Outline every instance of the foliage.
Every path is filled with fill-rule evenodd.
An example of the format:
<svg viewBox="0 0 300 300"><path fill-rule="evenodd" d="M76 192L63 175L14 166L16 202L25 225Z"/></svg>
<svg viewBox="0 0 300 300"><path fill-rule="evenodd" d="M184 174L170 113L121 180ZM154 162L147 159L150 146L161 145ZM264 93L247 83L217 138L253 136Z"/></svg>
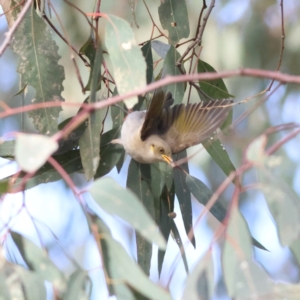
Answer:
<svg viewBox="0 0 300 300"><path fill-rule="evenodd" d="M45 238L38 229L41 224L29 213L27 199L30 190L38 186L63 179L76 198L102 262L96 268L101 269L108 295L123 299L210 299L217 294L217 267L219 262L213 255L213 248L221 246L222 280L228 296L234 299L282 299L297 299L300 284L277 284L253 257L254 250L268 252L268 246L254 238L242 213L243 195L246 191L256 189L262 192L277 227L279 242L292 250L296 267L300 264L300 198L281 174L286 159L273 154L300 133L299 123L262 123L257 132L247 131L245 140L240 142L238 124L240 115L253 125L260 116L256 110L249 118L250 110L243 115L236 104L248 103L257 96L259 107L280 89L282 83L291 82L300 83L300 77L288 77L278 72L283 62L284 37L281 41L277 70L273 65L274 72L265 71L267 56L257 69L228 72L227 77L248 75L260 78L256 86L263 86L265 91L254 91L257 95L249 97L248 91L240 94L238 84L231 90L213 65L216 60L203 55L210 32L208 25L215 5L221 7L226 4L203 0L201 5L186 1L168 0L149 4L145 1L117 1L131 13L131 18L115 7L109 7L109 1L97 1L92 13L88 3L29 1L22 3L12 1L1 1L9 27L9 33L1 46L1 55L10 43L19 62L18 69L21 90L10 95L12 99L20 97L25 101L13 108L3 102L0 118L6 118L17 114L31 118L28 126L20 126L19 132L5 132L0 141L0 156L8 162L17 161L19 172L0 180L1 200L3 204L11 194L20 192L24 198L19 211L0 223L4 251L0 251L0 299L46 299L48 291L45 286L51 287L50 295L57 299L88 299L93 296L94 282L91 275L93 270L83 268L80 263L75 262L71 271L55 263L50 254L52 246L43 242ZM146 109L153 91L158 88L172 92L175 104L233 98L237 94L243 100L235 100L227 119L218 131L201 145L212 160L204 166L208 172L215 169L210 187L190 172L190 160L195 153L189 150L174 155L175 167L160 163L148 165L131 160L127 171L125 150L118 144L111 142L119 137L121 126L128 111ZM174 239L186 273L179 280L186 283L182 296L175 295L170 286L174 270L169 266L167 283L155 283L151 277L151 262L158 260L155 269L160 278L171 244L170 239ZM203 255L195 266L191 266L188 255L187 242L197 249L201 243L201 237L197 236L197 225L209 211L219 225ZM136 253L129 253L115 236L112 228L103 215L123 220L134 229ZM75 84L65 73L69 67L67 61L59 57L65 51L71 55L77 88L86 99L80 103L62 96L63 86ZM36 230L39 242L32 242L26 233L14 231L13 224L23 210L29 215ZM114 169L119 173L126 172L126 189L107 175ZM59 112L74 105L79 112L62 122L59 121ZM283 0L277 8L282 14L276 21L279 26L278 36L284 36ZM74 183L74 173L83 173L89 185L86 189ZM84 17L85 34L78 33L73 17L77 19ZM195 203L203 205L202 213L193 220ZM238 164L233 158L239 150L244 154ZM84 198L87 192L94 198L92 204ZM275 78L280 83L276 85L265 80ZM136 27L147 32L141 38ZM179 203L179 214L174 212L175 203ZM61 243L54 233L52 243ZM34 89L34 96L26 92L29 87ZM226 150L224 143L235 146ZM282 131L284 134L280 140L277 133ZM251 176L253 170L257 171L257 176ZM232 118L236 110L239 117ZM179 230L182 221L184 231ZM80 42L73 37L78 34ZM28 97L31 104L25 103Z"/></svg>

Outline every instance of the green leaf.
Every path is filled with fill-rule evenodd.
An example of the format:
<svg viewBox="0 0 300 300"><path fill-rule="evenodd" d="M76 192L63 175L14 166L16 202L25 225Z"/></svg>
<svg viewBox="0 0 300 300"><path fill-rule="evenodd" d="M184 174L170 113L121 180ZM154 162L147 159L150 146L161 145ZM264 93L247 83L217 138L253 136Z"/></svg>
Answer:
<svg viewBox="0 0 300 300"><path fill-rule="evenodd" d="M144 57L145 57L147 67L146 72L146 78L147 84L151 83L153 79L153 60L151 46L151 41L149 41L145 43L141 49Z"/></svg>
<svg viewBox="0 0 300 300"><path fill-rule="evenodd" d="M186 256L184 247L178 230L175 222L173 218L171 217L169 217L170 225L170 227L172 231L175 241L178 246L181 253L181 254L183 261L185 269L187 274L189 274L189 270Z"/></svg>
<svg viewBox="0 0 300 300"><path fill-rule="evenodd" d="M3 158L7 158L9 159L14 158L15 148L15 141L13 140L9 141L8 141L1 143L0 144L0 156Z"/></svg>
<svg viewBox="0 0 300 300"><path fill-rule="evenodd" d="M135 14L137 2L134 0L128 0L128 1L130 8L132 16L132 20L133 20L137 28L139 28L138 23L137 25L136 14Z"/></svg>
<svg viewBox="0 0 300 300"><path fill-rule="evenodd" d="M264 194L270 210L276 222L280 240L283 246L291 245L294 241L298 240L300 235L300 223L299 219L300 213L300 200L296 193L280 178L276 174L275 167L281 164L281 158L274 155L270 156L265 153L265 148L267 140L267 136L263 135L251 142L248 148L246 154L247 159L256 165L259 177L259 183L258 187Z"/></svg>
<svg viewBox="0 0 300 300"><path fill-rule="evenodd" d="M129 165L127 180L127 188L131 190L137 197L153 219L155 218L154 209L154 197L152 193L151 185L151 181L150 164L141 164L136 161L132 159ZM138 234L136 235L137 247L137 253L138 263L148 277L150 274L150 269L152 253L152 244L150 243L144 238Z"/></svg>
<svg viewBox="0 0 300 300"><path fill-rule="evenodd" d="M177 60L180 58L180 55L176 49L172 46L171 46L165 58L163 68L162 74L162 78L168 75L175 76L177 76L182 75L180 71L176 65ZM174 104L179 104L182 102L185 90L185 83L181 82L177 83L175 83L165 86L164 89L165 91L169 91L171 92L174 99Z"/></svg>
<svg viewBox="0 0 300 300"><path fill-rule="evenodd" d="M233 98L234 96L228 93L228 91L222 79L220 77L219 79L211 80L205 80L199 81L200 87L202 91L210 97L214 99L226 99ZM207 63L201 60L198 60L198 73L212 72L216 72L216 70L211 66ZM206 101L208 100L205 96L202 100Z"/></svg>
<svg viewBox="0 0 300 300"><path fill-rule="evenodd" d="M161 2L161 4L158 9L159 18L163 29L168 30L169 34L169 40L174 46L180 39L188 37L190 32L189 26L189 22L186 4L185 0L180 1L174 0L166 0Z"/></svg>
<svg viewBox="0 0 300 300"><path fill-rule="evenodd" d="M155 41L151 41L151 45L152 47L155 51L161 58L165 59L166 56L168 52L171 47L171 45L165 43L158 40L153 40Z"/></svg>
<svg viewBox="0 0 300 300"><path fill-rule="evenodd" d="M213 294L214 286L214 268L212 255L211 251L208 251L199 262L195 267L192 272L187 278L186 282L186 286L184 290L182 299L196 300L201 299L211 299Z"/></svg>
<svg viewBox="0 0 300 300"><path fill-rule="evenodd" d="M192 176L187 176L186 179L187 184L189 188L189 189L193 195L201 204L205 206L213 195L213 192L202 182L198 179ZM215 202L211 209L210 208L210 212L219 222L223 222L226 216L227 212L227 211L220 202ZM258 248L263 250L268 251L265 247L252 237L252 244Z"/></svg>
<svg viewBox="0 0 300 300"><path fill-rule="evenodd" d="M58 54L58 48L44 22L36 13L32 5L31 11L28 11L16 30L12 44L14 52L18 55L20 61L18 71L22 76L23 84L32 86L36 92L35 97L31 103L46 103L52 101L63 100L61 96L63 89L62 83L65 79L64 74L64 70L62 66L58 64L60 57ZM40 133L49 135L57 132L57 121L61 107L45 108L34 110L28 113L29 117L33 119L33 124ZM15 19L22 6L16 6L13 11Z"/></svg>
<svg viewBox="0 0 300 300"><path fill-rule="evenodd" d="M120 131L120 127L116 127L102 135L101 137L100 160L99 166L95 174L95 179L103 176L110 172L116 165L117 164L124 153L125 152L123 146L119 144L115 144L109 143L118 136Z"/></svg>
<svg viewBox="0 0 300 300"><path fill-rule="evenodd" d="M52 283L57 290L61 293L66 288L66 283L65 279L63 275L50 259L45 251L34 244L34 243L15 232L11 232L11 235L22 257L26 263L29 269L33 271L43 279L48 281Z"/></svg>
<svg viewBox="0 0 300 300"><path fill-rule="evenodd" d="M98 110L91 114L88 119L88 125L83 135L79 140L80 152L81 159L85 174L87 180L91 180L95 174L99 165L100 157L99 148L100 150L100 135L103 127L103 123L106 113L107 108L103 108L105 109ZM91 77L92 77L90 87L91 93L88 102L93 104L97 102L96 95L96 91L98 88L99 79L101 75L102 51L100 44L99 44L96 51L92 64Z"/></svg>
<svg viewBox="0 0 300 300"><path fill-rule="evenodd" d="M105 42L114 71L114 78L117 86L118 92L121 95L142 87L146 86L146 66L145 59L135 40L133 31L129 24L125 20L109 14L105 32ZM138 98L136 96L125 100L126 106L130 109L138 102Z"/></svg>
<svg viewBox="0 0 300 300"><path fill-rule="evenodd" d="M43 279L39 277L36 273L28 270L23 267L8 262L1 256L0 269L0 299L35 299L46 299L46 291Z"/></svg>
<svg viewBox="0 0 300 300"><path fill-rule="evenodd" d="M29 172L34 172L44 165L48 158L58 149L58 145L56 141L49 137L41 135L35 134L29 134L19 133L16 135L15 158L22 170Z"/></svg>
<svg viewBox="0 0 300 300"><path fill-rule="evenodd" d="M0 195L5 193L8 192L9 184L9 180L0 180Z"/></svg>
<svg viewBox="0 0 300 300"><path fill-rule="evenodd" d="M266 273L254 262L253 263L251 240L247 225L244 219L237 208L233 208L231 212L226 234L226 240L224 246L222 257L223 265L223 271L225 282L229 296L233 298L242 299L248 299L261 297L272 294L271 283Z"/></svg>
<svg viewBox="0 0 300 300"><path fill-rule="evenodd" d="M87 56L91 64L91 69L89 78L87 83L84 89L84 93L86 91L92 90L92 84L94 85L93 89L98 90L101 88L101 78L102 78L101 74L102 52L100 44L96 47L95 48L96 43L93 34L93 29L92 32L88 39L82 47L80 48L79 53L84 55ZM101 60L100 62L98 58L96 62L96 56L99 55L100 50L101 52Z"/></svg>
<svg viewBox="0 0 300 300"><path fill-rule="evenodd" d="M112 122L113 122L113 127L121 127L123 123L124 119L124 111L121 109L125 109L125 107L124 103L120 102L119 104L118 102L118 106L112 105L114 106L110 106Z"/></svg>
<svg viewBox="0 0 300 300"><path fill-rule="evenodd" d="M90 298L91 288L92 284L90 279L86 271L78 269L78 270L74 271L70 277L68 281L66 292L65 292L63 300L89 300Z"/></svg>
<svg viewBox="0 0 300 300"><path fill-rule="evenodd" d="M101 254L103 258L104 267L106 272L108 276L111 280L107 280L107 285L110 297L111 296L115 295L117 299L121 299L136 300L131 289L123 280L121 281L119 280L117 268L120 266L115 267L115 260L111 252L108 244L106 238L100 238L99 240L101 247ZM97 226L99 233L99 235L108 237L112 239L110 230L106 224L102 220L97 217L93 217L94 221ZM128 255L128 259L132 259L129 257Z"/></svg>
<svg viewBox="0 0 300 300"><path fill-rule="evenodd" d="M214 137L209 139L208 139L202 143L204 145L203 146L213 159L215 161L225 174L227 177L231 172L235 171L235 168L231 161L227 152L223 145L221 143L217 136Z"/></svg>
<svg viewBox="0 0 300 300"><path fill-rule="evenodd" d="M213 193L205 184L198 179L190 175L186 177L186 182L188 187L190 191L193 195L202 205L206 206L206 205L210 199L212 197ZM217 202L216 201L210 210L210 212L219 222L223 222L226 216L227 211L226 210L221 203Z"/></svg>
<svg viewBox="0 0 300 300"><path fill-rule="evenodd" d="M123 146L115 144L110 144L110 141L116 137L120 129L119 127L111 130L101 135L100 152L101 160L98 169L96 173L95 178L103 176L109 172L113 168L124 151ZM61 175L48 163L47 163L37 171L32 178L27 181L26 185L26 189L34 187L42 183L54 182L62 179ZM55 160L63 167L65 171L69 174L82 170L82 165L79 150L73 150L62 154L55 155ZM22 178L26 175L22 172L16 181L13 186L13 188L17 188L22 181ZM6 183L4 182L8 180L13 176L10 176L0 181Z"/></svg>
<svg viewBox="0 0 300 300"><path fill-rule="evenodd" d="M23 267L18 267L17 269L16 267L16 272L20 277L24 290L26 299L47 299L47 295L44 280L38 273L29 271L22 268Z"/></svg>
<svg viewBox="0 0 300 300"><path fill-rule="evenodd" d="M228 91L222 78L218 78L220 79L210 80L205 80L199 81L200 87L201 89L205 94L206 95L199 93L201 100L205 102L211 100L211 98L214 99L223 99L234 98L234 96L228 93ZM211 66L207 63L201 60L198 60L198 73L212 72L216 72L216 70ZM225 121L222 125L221 128L226 135L226 129L232 122L232 108L229 112L227 117ZM210 98L206 97L205 95L209 96Z"/></svg>
<svg viewBox="0 0 300 300"><path fill-rule="evenodd" d="M190 239L190 240L195 248L195 238L193 234L192 237L189 233L193 231L192 216L191 194L188 187L186 183L186 173L189 173L188 167L188 163L182 163L180 168L176 167L173 169L173 175L175 186L175 192L178 199L179 204L186 233ZM186 151L182 151L181 153L177 154L176 159L173 158L174 162L181 159L186 158ZM179 169L182 168L183 170Z"/></svg>
<svg viewBox="0 0 300 300"><path fill-rule="evenodd" d="M170 192L168 190L166 185L165 185L162 191L160 199L160 217L158 222L159 226L159 228L164 237L167 242L168 238L171 231L169 216L168 214L174 210L175 189L174 184ZM159 248L158 255L158 269L159 275L161 274L162 266L166 251L164 250L160 250Z"/></svg>
<svg viewBox="0 0 300 300"><path fill-rule="evenodd" d="M156 225L144 207L132 192L123 188L114 180L106 177L107 178L102 178L95 181L90 190L91 193L96 202L108 213L120 217L131 225L144 237L150 242L153 242L157 244L159 248L165 248L166 244L164 239L161 234L162 233L157 232Z"/></svg>
<svg viewBox="0 0 300 300"><path fill-rule="evenodd" d="M133 262L120 243L114 240L110 236L105 236L106 241L109 249L110 261L115 272L116 281L121 280L127 283L131 287L140 293L151 299L156 300L158 299L163 300L171 300L169 293L159 286L155 284L147 277L139 266Z"/></svg>

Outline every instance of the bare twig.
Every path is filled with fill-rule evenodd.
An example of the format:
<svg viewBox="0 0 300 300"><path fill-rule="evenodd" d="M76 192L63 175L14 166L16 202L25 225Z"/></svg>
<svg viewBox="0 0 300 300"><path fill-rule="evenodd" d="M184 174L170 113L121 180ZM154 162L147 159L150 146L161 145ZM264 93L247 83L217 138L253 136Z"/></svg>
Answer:
<svg viewBox="0 0 300 300"><path fill-rule="evenodd" d="M278 64L276 70L277 71L279 71L280 67L282 63L283 54L284 50L285 33L284 24L284 13L283 0L281 0L280 3L281 10L280 8L281 14L281 31L282 35L281 40L281 47ZM272 86L274 82L274 79L273 79L270 84L268 88L267 87L267 91L271 90Z"/></svg>

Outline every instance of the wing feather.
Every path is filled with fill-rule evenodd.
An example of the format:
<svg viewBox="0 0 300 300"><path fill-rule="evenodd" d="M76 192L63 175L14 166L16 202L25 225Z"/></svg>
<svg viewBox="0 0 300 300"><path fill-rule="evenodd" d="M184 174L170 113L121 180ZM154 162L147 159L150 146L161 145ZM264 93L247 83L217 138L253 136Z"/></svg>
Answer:
<svg viewBox="0 0 300 300"><path fill-rule="evenodd" d="M232 100L218 100L207 102L208 103L201 102L194 104L182 105L184 104L177 105L164 109L161 116L161 121L158 127L160 136L169 144L173 153L177 153L189 147L200 143L210 137L213 133L225 120L231 107Z"/></svg>

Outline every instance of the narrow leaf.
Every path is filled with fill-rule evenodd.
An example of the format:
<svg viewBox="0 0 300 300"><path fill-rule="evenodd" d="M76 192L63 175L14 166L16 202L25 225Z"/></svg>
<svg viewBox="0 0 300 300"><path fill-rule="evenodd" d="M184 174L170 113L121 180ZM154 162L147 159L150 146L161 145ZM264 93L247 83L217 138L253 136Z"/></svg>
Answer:
<svg viewBox="0 0 300 300"><path fill-rule="evenodd" d="M180 57L180 55L176 49L172 46L171 46L165 58L163 68L162 74L162 78L168 75L177 76L182 74L176 65L176 63ZM182 102L184 94L185 88L185 84L182 82L178 83L176 83L168 85L164 88L165 91L169 91L171 92L174 99L174 104L179 104Z"/></svg>
<svg viewBox="0 0 300 300"><path fill-rule="evenodd" d="M114 78L117 86L118 92L121 95L146 85L146 63L141 51L135 40L133 31L129 24L124 20L118 17L109 14L105 32L105 42L114 71ZM131 109L138 101L138 97L133 97L125 101L127 107Z"/></svg>
<svg viewBox="0 0 300 300"><path fill-rule="evenodd" d="M112 215L116 215L128 222L131 225L144 237L150 242L156 243L161 248L165 248L165 241L161 234L157 232L156 225L144 207L132 192L123 188L112 179L107 177L96 180L92 186L90 191L95 200L100 206L104 210Z"/></svg>
<svg viewBox="0 0 300 300"><path fill-rule="evenodd" d="M111 280L107 280L107 285L110 297L114 295L118 298L116 299L136 300L134 296L132 291L125 281L119 279L117 268L120 266L115 267L115 261L114 257L113 257L106 238L100 238L99 240L101 252L101 256L103 257L104 267L106 272L108 276ZM99 236L106 236L111 239L113 239L109 228L102 220L97 217L93 217L96 226L98 230ZM131 259L128 255L128 259L132 260Z"/></svg>
<svg viewBox="0 0 300 300"><path fill-rule="evenodd" d="M63 100L61 96L63 89L62 83L65 79L64 74L64 70L62 66L58 64L60 57L58 54L58 48L44 22L36 13L32 5L31 11L28 11L17 29L12 43L14 52L17 54L20 60L19 64L18 71L22 76L23 84L32 86L36 92L35 97L31 103L44 103L52 101ZM57 121L61 107L45 108L28 112L29 117L33 119L33 124L40 133L49 135L57 131ZM15 19L23 6L16 6L13 10L13 14Z"/></svg>
<svg viewBox="0 0 300 300"><path fill-rule="evenodd" d="M127 188L131 190L137 197L153 219L155 218L154 207L154 197L152 193L151 185L151 181L150 164L141 164L136 161L132 159L131 160L128 171L127 182ZM147 241L144 237L138 234L136 235L137 245L137 252L138 262L141 267L147 276L151 275L150 274L150 268L152 253L152 244Z"/></svg>
<svg viewBox="0 0 300 300"><path fill-rule="evenodd" d="M114 269L116 273L116 279L124 281L133 288L150 299L157 300L155 299L166 300L171 300L169 293L159 286L153 283L144 273L139 266L135 264L131 258L128 255L120 243L114 240L108 236L105 237L108 247L110 256L110 260L113 264Z"/></svg>
<svg viewBox="0 0 300 300"><path fill-rule="evenodd" d="M223 145L221 143L219 139L215 135L215 137L208 139L202 143L204 145L203 146L213 159L228 177L231 172L235 171L235 168L231 161L227 152Z"/></svg>
<svg viewBox="0 0 300 300"><path fill-rule="evenodd" d="M86 271L78 269L70 276L65 294L63 299L66 300L86 300L90 299L91 287L91 281Z"/></svg>
<svg viewBox="0 0 300 300"><path fill-rule="evenodd" d="M195 248L195 239L193 234L192 237L189 233L193 231L192 216L191 194L188 187L186 183L186 176L185 172L189 172L187 163L183 163L179 168L177 167L173 169L173 175L175 186L175 192L178 199L179 204L182 215L184 225L186 233L190 238L190 240ZM181 159L186 158L186 151L183 151L177 155L175 161ZM179 169L182 168L183 170Z"/></svg>
<svg viewBox="0 0 300 300"><path fill-rule="evenodd" d="M88 119L88 125L83 135L79 141L80 153L85 174L87 180L91 180L95 174L99 164L100 156L99 150L100 146L100 136L103 126L103 121L105 117L107 108L95 111ZM98 88L99 78L101 75L102 51L100 44L99 43L92 65L91 76L92 76L90 88L91 92L88 103L96 103L96 91Z"/></svg>
<svg viewBox="0 0 300 300"><path fill-rule="evenodd" d="M227 289L229 296L234 298L241 299L257 298L271 294L271 283L267 275L252 259L252 249L250 236L247 225L244 219L237 208L234 208L231 213L228 226L227 228L226 239L222 255L224 276Z"/></svg>
<svg viewBox="0 0 300 300"><path fill-rule="evenodd" d="M200 260L195 267L192 272L188 277L186 282L186 286L183 293L183 299L195 300L202 299L211 299L213 294L214 286L214 268L212 254L209 250Z"/></svg>
<svg viewBox="0 0 300 300"><path fill-rule="evenodd" d="M198 179L192 176L187 176L186 181L189 188L194 197L203 205L205 206L213 195L213 192L202 182ZM227 211L221 203L217 202L216 201L210 210L210 212L219 222L223 222L226 216L227 212ZM252 237L252 244L258 248L263 250L268 251L265 247Z"/></svg>
<svg viewBox="0 0 300 300"><path fill-rule="evenodd" d="M189 270L186 256L184 247L178 230L175 222L173 218L171 216L169 219L170 223L170 227L174 236L175 241L178 246L181 253L181 254L183 261L185 269L187 274L189 274Z"/></svg>
<svg viewBox="0 0 300 300"><path fill-rule="evenodd" d="M149 41L145 43L141 49L144 57L145 57L147 67L146 72L146 78L147 84L151 83L153 79L153 60L151 46L151 41Z"/></svg>
<svg viewBox="0 0 300 300"><path fill-rule="evenodd" d="M205 80L199 81L200 87L203 92L207 95L214 99L226 99L233 98L234 96L228 93L228 91L221 77L220 79L210 80ZM216 70L211 66L207 63L201 60L198 60L198 73L212 72L216 72ZM202 100L207 102L207 98L204 97Z"/></svg>
<svg viewBox="0 0 300 300"><path fill-rule="evenodd" d="M267 136L263 135L255 140L249 145L246 154L248 160L254 163L257 168L260 183L258 186L264 194L270 210L278 226L279 238L283 246L291 245L294 241L298 240L300 235L300 223L299 219L300 211L300 200L297 194L280 178L276 174L275 167L281 164L281 158L274 155L270 156L265 153L265 148L267 140Z"/></svg>
<svg viewBox="0 0 300 300"><path fill-rule="evenodd" d="M11 235L22 257L26 263L29 269L34 271L44 280L50 281L61 293L65 288L66 284L65 279L63 275L50 259L45 251L34 244L34 243L15 232L11 232Z"/></svg>
<svg viewBox="0 0 300 300"><path fill-rule="evenodd" d="M11 159L9 158L14 158L15 150L15 141L13 140L9 141L8 141L1 143L0 144L0 155L2 158L6 158Z"/></svg>

